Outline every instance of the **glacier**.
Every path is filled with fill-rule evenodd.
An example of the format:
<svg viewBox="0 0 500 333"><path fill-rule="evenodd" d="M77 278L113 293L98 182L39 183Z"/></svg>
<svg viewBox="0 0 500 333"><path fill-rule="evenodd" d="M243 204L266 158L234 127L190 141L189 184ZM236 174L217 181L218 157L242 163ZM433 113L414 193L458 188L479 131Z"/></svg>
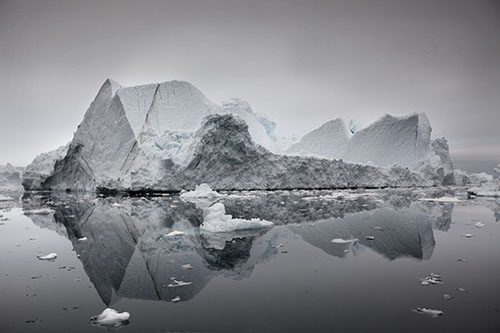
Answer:
<svg viewBox="0 0 500 333"><path fill-rule="evenodd" d="M382 187L415 186L432 186L453 183L453 166L449 157L448 146L444 139L430 140L431 127L425 114L413 114L401 117L384 116L374 123L359 129L346 125L342 119L334 119L305 136L283 152L283 139L275 135L276 124L265 115L255 113L247 102L234 98L219 105L213 103L200 91L188 82L176 81L125 87L109 79L103 84L85 114L70 143L54 151L37 156L23 174L23 185L26 190L140 191L174 191L191 190L203 182L215 190Z"/></svg>

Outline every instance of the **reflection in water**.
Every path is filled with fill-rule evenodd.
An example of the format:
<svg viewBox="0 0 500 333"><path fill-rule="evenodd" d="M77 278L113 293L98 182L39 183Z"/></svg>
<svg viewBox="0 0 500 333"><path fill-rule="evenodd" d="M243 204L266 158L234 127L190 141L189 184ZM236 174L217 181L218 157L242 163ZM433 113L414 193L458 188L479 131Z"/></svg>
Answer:
<svg viewBox="0 0 500 333"><path fill-rule="evenodd" d="M450 224L453 205L416 201L413 193L392 193L387 191L377 194L344 196L323 191L286 191L231 194L220 199L224 204L228 213L239 218L259 218L272 221L277 225L272 229L208 235L200 234L198 226L203 222L202 210L192 203L181 201L178 196L143 198L96 198L72 195L61 197L24 196L23 205L24 210L50 206L55 214L29 216L37 226L52 229L71 240L88 276L106 305L111 305L121 297L128 298L169 301L179 297L181 301L189 300L198 294L212 278L221 275L239 279L250 276L256 264L267 261L280 251L279 244L289 237L297 237L331 255L341 258L368 248L390 260L402 257L418 259L430 259L435 245L433 229L447 230ZM354 244L335 244L330 241L335 238L358 239ZM183 231L183 235L167 236L172 230ZM373 236L375 240L367 240L367 236ZM87 237L86 241L78 241L82 237Z"/></svg>

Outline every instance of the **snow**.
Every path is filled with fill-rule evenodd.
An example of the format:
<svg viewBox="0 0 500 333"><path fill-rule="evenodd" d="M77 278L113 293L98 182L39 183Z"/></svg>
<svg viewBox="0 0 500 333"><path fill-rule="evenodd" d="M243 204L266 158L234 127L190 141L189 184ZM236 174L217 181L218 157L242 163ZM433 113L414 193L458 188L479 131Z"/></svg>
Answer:
<svg viewBox="0 0 500 333"><path fill-rule="evenodd" d="M129 320L130 316L129 312L122 312L120 313L115 310L111 308L106 308L102 313L97 316L91 317L90 319L93 324L106 327L118 328L124 324Z"/></svg>
<svg viewBox="0 0 500 333"><path fill-rule="evenodd" d="M234 218L230 215L225 215L225 206L221 203L215 203L215 204L206 209L204 213L204 220L199 229L204 232L229 232L239 230L269 228L273 226L272 222L267 221L256 218L250 220Z"/></svg>
<svg viewBox="0 0 500 333"><path fill-rule="evenodd" d="M86 237L82 237L77 240L79 241L86 241L89 239Z"/></svg>
<svg viewBox="0 0 500 333"><path fill-rule="evenodd" d="M40 260L55 260L57 258L57 254L55 253L49 253L49 254L42 256L40 256L36 257Z"/></svg>
<svg viewBox="0 0 500 333"><path fill-rule="evenodd" d="M351 133L342 119L338 118L326 123L302 137L298 142L290 146L286 151L287 154L294 155L303 155L317 156L325 158L342 158L346 151L348 143L351 137Z"/></svg>

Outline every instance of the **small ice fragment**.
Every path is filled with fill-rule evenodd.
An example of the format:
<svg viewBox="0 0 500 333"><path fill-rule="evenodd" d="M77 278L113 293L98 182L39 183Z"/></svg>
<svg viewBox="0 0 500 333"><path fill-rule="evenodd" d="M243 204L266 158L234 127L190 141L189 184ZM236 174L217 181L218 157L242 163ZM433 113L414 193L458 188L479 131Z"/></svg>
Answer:
<svg viewBox="0 0 500 333"><path fill-rule="evenodd" d="M110 308L106 308L100 315L96 316L90 318L90 320L93 324L105 327L117 328L127 324L130 317L130 315L128 312L124 312L120 313L115 310Z"/></svg>
<svg viewBox="0 0 500 333"><path fill-rule="evenodd" d="M87 241L87 237L82 237L77 240L79 241Z"/></svg>
<svg viewBox="0 0 500 333"><path fill-rule="evenodd" d="M193 266L190 264L185 264L180 267L185 270L189 270L193 269Z"/></svg>
<svg viewBox="0 0 500 333"><path fill-rule="evenodd" d="M461 237L470 238L474 237L474 234L472 233L465 233L467 234L462 234Z"/></svg>
<svg viewBox="0 0 500 333"><path fill-rule="evenodd" d="M431 284L435 285L436 284L441 284L443 283L441 274L434 273L430 273L430 275L423 278L421 278L421 280L420 284L424 286L427 286Z"/></svg>
<svg viewBox="0 0 500 333"><path fill-rule="evenodd" d="M22 212L25 214L23 215L48 215L54 213L55 211L51 209L43 208L45 209L24 210L26 211Z"/></svg>
<svg viewBox="0 0 500 333"><path fill-rule="evenodd" d="M481 228L485 226L485 224L481 222L477 222L476 224L475 222L475 226L479 228Z"/></svg>
<svg viewBox="0 0 500 333"><path fill-rule="evenodd" d="M455 297L449 294L444 294L443 297L445 300L451 300Z"/></svg>
<svg viewBox="0 0 500 333"><path fill-rule="evenodd" d="M375 238L376 237L369 235L371 236L366 236L366 239L369 240L374 240Z"/></svg>
<svg viewBox="0 0 500 333"><path fill-rule="evenodd" d="M110 206L115 207L123 207L125 206L121 204L114 202L116 203L114 203Z"/></svg>
<svg viewBox="0 0 500 333"><path fill-rule="evenodd" d="M49 253L49 254L42 256L38 256L36 257L40 260L55 260L57 258L57 254L55 253Z"/></svg>
<svg viewBox="0 0 500 333"><path fill-rule="evenodd" d="M173 302L178 302L182 299L178 296L176 297L170 300Z"/></svg>
<svg viewBox="0 0 500 333"><path fill-rule="evenodd" d="M177 231L175 230L165 235L165 237L170 237L181 236L185 234L185 233L181 231Z"/></svg>
<svg viewBox="0 0 500 333"><path fill-rule="evenodd" d="M338 244L348 244L353 243L357 241L357 239L348 239L336 238L332 240L331 239L331 243Z"/></svg>
<svg viewBox="0 0 500 333"><path fill-rule="evenodd" d="M456 260L463 263L467 263L467 259L463 258L459 258Z"/></svg>
<svg viewBox="0 0 500 333"><path fill-rule="evenodd" d="M414 312L430 316L430 317L435 318L441 315L443 315L443 311L434 309L423 308L417 307L417 308L412 311Z"/></svg>
<svg viewBox="0 0 500 333"><path fill-rule="evenodd" d="M193 283L191 282L185 282L181 280L172 279L173 282L168 285L167 287L171 288L174 287L180 287L190 285Z"/></svg>
<svg viewBox="0 0 500 333"><path fill-rule="evenodd" d="M466 289L459 287L456 289L461 292L466 293L468 292Z"/></svg>
<svg viewBox="0 0 500 333"><path fill-rule="evenodd" d="M383 227L377 226L373 226L375 227L371 227L375 230L378 230L383 231L384 230Z"/></svg>

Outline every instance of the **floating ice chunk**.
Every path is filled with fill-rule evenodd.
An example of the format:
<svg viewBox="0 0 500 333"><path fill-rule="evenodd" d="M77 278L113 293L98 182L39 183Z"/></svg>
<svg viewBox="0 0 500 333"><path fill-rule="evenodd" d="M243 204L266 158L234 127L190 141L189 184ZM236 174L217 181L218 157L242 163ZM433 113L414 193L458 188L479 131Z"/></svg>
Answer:
<svg viewBox="0 0 500 333"><path fill-rule="evenodd" d="M375 240L375 237L370 235L365 237L367 238L365 239L370 240Z"/></svg>
<svg viewBox="0 0 500 333"><path fill-rule="evenodd" d="M467 263L467 259L465 258L459 258L456 260L463 263Z"/></svg>
<svg viewBox="0 0 500 333"><path fill-rule="evenodd" d="M36 257L40 260L55 260L57 258L57 254L55 253L49 253L49 254L42 256L38 256Z"/></svg>
<svg viewBox="0 0 500 333"><path fill-rule="evenodd" d="M445 300L450 300L454 299L454 296L453 296L449 294L444 294L443 297Z"/></svg>
<svg viewBox="0 0 500 333"><path fill-rule="evenodd" d="M110 206L115 207L124 207L124 205L119 203L115 203L117 202L114 203Z"/></svg>
<svg viewBox="0 0 500 333"><path fill-rule="evenodd" d="M97 316L91 317L90 319L93 324L105 327L117 328L127 324L130 317L130 315L128 312L124 312L120 313L115 310L111 308L106 308L102 313Z"/></svg>
<svg viewBox="0 0 500 333"><path fill-rule="evenodd" d="M475 222L475 226L479 228L481 228L485 226L485 224L481 222L477 222L476 224Z"/></svg>
<svg viewBox="0 0 500 333"><path fill-rule="evenodd" d="M87 237L82 237L77 240L79 241L87 241L88 240Z"/></svg>
<svg viewBox="0 0 500 333"><path fill-rule="evenodd" d="M412 311L421 314L427 315L433 318L443 315L443 311L434 309L423 308L418 307Z"/></svg>
<svg viewBox="0 0 500 333"><path fill-rule="evenodd" d="M181 231L177 231L175 230L165 235L165 237L173 237L185 235L185 233Z"/></svg>
<svg viewBox="0 0 500 333"><path fill-rule="evenodd" d="M441 274L434 273L430 273L430 275L423 278L421 278L421 280L420 284L424 286L439 284L441 284L443 283Z"/></svg>
<svg viewBox="0 0 500 333"><path fill-rule="evenodd" d="M215 198L223 196L217 192L212 190L210 186L206 183L202 183L202 184L196 186L194 191L190 191L182 193L179 198L186 200L198 198Z"/></svg>
<svg viewBox="0 0 500 333"><path fill-rule="evenodd" d="M178 296L176 297L170 300L173 302L178 302L182 299Z"/></svg>
<svg viewBox="0 0 500 333"><path fill-rule="evenodd" d="M167 287L171 288L176 287L181 287L185 286L190 285L193 283L191 282L187 282L180 280L173 279L172 281Z"/></svg>
<svg viewBox="0 0 500 333"><path fill-rule="evenodd" d="M466 289L459 287L458 286L457 291L459 291L463 293L468 293L468 291Z"/></svg>
<svg viewBox="0 0 500 333"><path fill-rule="evenodd" d="M23 215L47 215L55 213L55 211L51 209L43 208L45 209L24 210L26 211L22 212L25 214Z"/></svg>
<svg viewBox="0 0 500 333"><path fill-rule="evenodd" d="M331 242L335 244L350 244L354 243L358 241L358 239L349 239L335 238L337 239L333 239Z"/></svg>
<svg viewBox="0 0 500 333"><path fill-rule="evenodd" d="M455 197L440 197L438 198L421 198L418 200L423 201L439 202L448 203L454 203L461 202L463 201Z"/></svg>
<svg viewBox="0 0 500 333"><path fill-rule="evenodd" d="M181 265L181 268L185 270L189 270L193 269L193 266L190 264L183 264L185 265Z"/></svg>
<svg viewBox="0 0 500 333"><path fill-rule="evenodd" d="M472 233L465 233L467 234L462 234L461 237L470 238L474 237L475 235Z"/></svg>
<svg viewBox="0 0 500 333"><path fill-rule="evenodd" d="M204 221L200 228L201 231L210 232L229 232L239 230L255 229L264 228L269 228L273 226L274 223L256 218L250 220L234 218L230 215L225 215L225 206L221 203L215 203L215 204L207 208L204 213Z"/></svg>

